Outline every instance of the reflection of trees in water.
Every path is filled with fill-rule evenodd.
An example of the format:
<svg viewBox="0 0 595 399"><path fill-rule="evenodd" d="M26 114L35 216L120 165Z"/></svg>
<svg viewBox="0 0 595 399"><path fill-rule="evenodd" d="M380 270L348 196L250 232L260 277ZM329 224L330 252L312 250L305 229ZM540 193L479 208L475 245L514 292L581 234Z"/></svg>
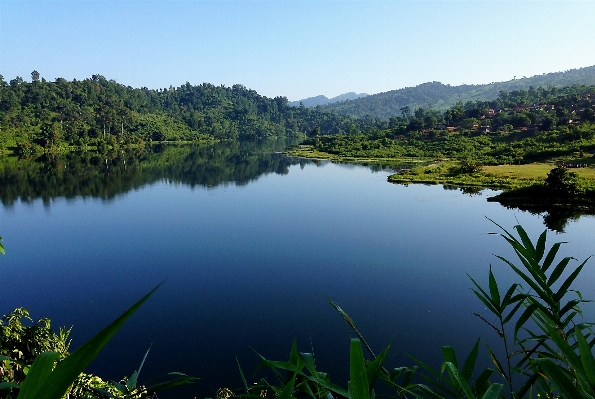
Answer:
<svg viewBox="0 0 595 399"><path fill-rule="evenodd" d="M568 208L552 207L532 205L515 205L517 206L506 205L506 209L517 209L531 214L540 216L543 220L544 225L549 229L558 233L564 233L567 226L570 222L577 221L583 216L590 216L595 215L595 210L590 210L584 209L580 210Z"/></svg>
<svg viewBox="0 0 595 399"><path fill-rule="evenodd" d="M136 188L159 181L185 184L191 186L214 187L223 184L245 185L267 173L287 174L291 165L308 163L308 161L283 156L280 152L290 143L286 139L261 142L243 142L221 143L209 146L179 146L158 145L145 148L129 150L114 150L103 154L86 152L80 153L70 153L57 156L45 155L34 161L6 162L0 166L0 195L4 205L10 205L17 200L29 201L42 198L45 204L52 199L61 197L70 198L81 196L108 199Z"/></svg>
<svg viewBox="0 0 595 399"><path fill-rule="evenodd" d="M471 196L482 196L482 193L485 188L480 186L461 186L455 185L443 184L443 189L446 190L460 191L462 193Z"/></svg>
<svg viewBox="0 0 595 399"><path fill-rule="evenodd" d="M541 204L520 204L500 203L508 209L515 209L530 213L541 217L545 226L549 229L559 233L563 233L567 225L573 221L577 221L582 216L595 215L595 209L578 209L569 207L563 208L556 206L549 206ZM464 194L472 195L482 195L483 188L476 186L469 186L465 187L445 184L443 186L444 190L453 190L460 191Z"/></svg>

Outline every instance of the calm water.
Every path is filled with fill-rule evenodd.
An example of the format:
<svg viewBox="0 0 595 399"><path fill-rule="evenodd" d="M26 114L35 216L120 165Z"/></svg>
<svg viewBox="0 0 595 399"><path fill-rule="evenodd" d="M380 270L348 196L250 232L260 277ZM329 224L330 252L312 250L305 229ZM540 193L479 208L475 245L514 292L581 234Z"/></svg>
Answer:
<svg viewBox="0 0 595 399"><path fill-rule="evenodd" d="M301 351L315 351L318 367L343 386L348 374L348 328L326 301L326 296L337 302L356 322L361 332L377 351L393 342L389 367L412 363L404 353L435 363L439 358L441 345L452 344L463 356L479 336L495 343L495 336L470 313L484 311L472 293L466 272L484 283L490 263L504 283L511 276L492 253L514 256L502 238L485 233L497 231L486 216L511 229L519 221L534 237L544 229L542 217L487 202L490 190L474 196L436 186L397 186L385 182L390 171L374 171L366 167L301 161L270 153L278 147L268 145L261 154L254 145L177 151L165 149L161 154L143 155L145 164L112 153L104 165L102 158L47 160L45 169L3 169L1 182L3 206L0 211L0 231L8 254L0 259L0 300L2 314L17 306L29 307L33 318L50 317L54 326L72 326L73 349L77 347L162 280L168 280L132 318L95 361L90 370L112 380L133 373L149 346L153 346L140 377L141 382L173 370L204 378L192 388L164 393L160 397L207 397L221 387L240 388L241 382L236 364L236 356L250 378L258 366L257 351L270 359L284 360L295 337ZM550 241L569 241L563 252L581 259L594 253L595 221L591 216L568 222L563 234L550 233ZM593 298L593 261L577 286L586 297Z"/></svg>

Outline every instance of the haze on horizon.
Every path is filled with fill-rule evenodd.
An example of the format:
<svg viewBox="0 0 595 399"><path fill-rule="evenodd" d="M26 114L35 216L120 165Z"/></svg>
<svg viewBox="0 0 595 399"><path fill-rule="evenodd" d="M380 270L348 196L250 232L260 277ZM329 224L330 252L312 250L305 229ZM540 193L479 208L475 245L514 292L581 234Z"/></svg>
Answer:
<svg viewBox="0 0 595 399"><path fill-rule="evenodd" d="M112 1L30 1L0 0L0 73L8 81L18 76L30 81L30 73L35 69L48 81L58 77L83 79L97 73L126 85L156 89L185 83L242 84L268 97L285 96L294 101L322 94L330 98L348 92L373 94L433 81L454 85L489 83L595 65L595 53L589 49L595 38L591 19L595 12L595 1L445 1L367 1L319 1L299 0L277 1Z"/></svg>

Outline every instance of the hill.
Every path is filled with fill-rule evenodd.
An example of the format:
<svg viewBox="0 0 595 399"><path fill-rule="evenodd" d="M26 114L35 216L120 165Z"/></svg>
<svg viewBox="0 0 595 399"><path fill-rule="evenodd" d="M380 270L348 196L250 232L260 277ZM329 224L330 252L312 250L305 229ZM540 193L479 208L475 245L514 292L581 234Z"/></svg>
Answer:
<svg viewBox="0 0 595 399"><path fill-rule="evenodd" d="M305 107L315 107L319 105L326 105L333 104L339 102L358 99L359 98L367 97L369 95L365 93L358 94L354 92L348 92L350 93L345 93L330 99L323 95L308 98L296 101L289 102L287 105L299 107L301 102Z"/></svg>
<svg viewBox="0 0 595 399"><path fill-rule="evenodd" d="M376 94L365 97L324 106L323 109L342 114L347 114L359 117L367 115L384 120L396 115L401 115L400 109L407 106L411 109L430 106L437 110L445 110L459 102L464 103L468 101L489 100L498 96L501 91L526 90L532 87L536 88L549 86L562 87L578 84L585 85L595 85L595 66L573 69L563 72L548 73L527 78L516 79L504 82L497 82L481 85L465 85L453 86L436 81L424 83L414 87L409 87Z"/></svg>
<svg viewBox="0 0 595 399"><path fill-rule="evenodd" d="M7 83L0 74L0 152L13 152L19 147L25 152L46 150L71 146L85 147L89 146L132 144L138 145L151 141L226 140L280 137L298 137L311 132L316 126L321 134L332 134L344 131L353 124L352 118L346 115L334 114L317 109L289 106L286 97L267 98L241 85L227 87L205 83L194 86L188 83L178 87L155 90L126 86L97 74L85 80L69 80L58 78L52 82L41 78L35 70L29 83L18 77Z"/></svg>

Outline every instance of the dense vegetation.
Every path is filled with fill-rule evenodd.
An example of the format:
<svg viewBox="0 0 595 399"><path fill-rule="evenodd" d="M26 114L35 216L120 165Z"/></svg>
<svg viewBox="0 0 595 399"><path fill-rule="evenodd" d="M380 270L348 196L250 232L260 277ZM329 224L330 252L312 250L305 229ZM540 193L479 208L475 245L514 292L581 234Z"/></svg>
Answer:
<svg viewBox="0 0 595 399"><path fill-rule="evenodd" d="M391 116L398 115L403 107L414 109L421 107L431 107L438 110L444 110L453 106L458 102L477 101L484 101L497 97L500 91L510 91L527 90L531 87L563 87L575 85L595 85L595 66L592 66L563 72L551 73L513 80L480 85L464 85L456 86L446 85L439 82L430 82L411 87L376 94L363 98L331 104L323 107L323 109L364 118L367 115L373 119L378 118L382 120L388 120Z"/></svg>
<svg viewBox="0 0 595 399"><path fill-rule="evenodd" d="M16 151L21 155L74 146L79 148L124 145L138 145L150 141L210 141L224 139L248 139L272 137L298 137L319 127L324 134L340 133L347 130L355 121L348 117L303 107L290 107L286 97L267 98L241 85L231 87L217 86L205 83L195 86L188 83L181 86L154 90L126 86L98 75L81 81L58 78L51 82L41 78L37 71L31 73L32 82L27 82L18 77L7 83L0 75L0 152Z"/></svg>

